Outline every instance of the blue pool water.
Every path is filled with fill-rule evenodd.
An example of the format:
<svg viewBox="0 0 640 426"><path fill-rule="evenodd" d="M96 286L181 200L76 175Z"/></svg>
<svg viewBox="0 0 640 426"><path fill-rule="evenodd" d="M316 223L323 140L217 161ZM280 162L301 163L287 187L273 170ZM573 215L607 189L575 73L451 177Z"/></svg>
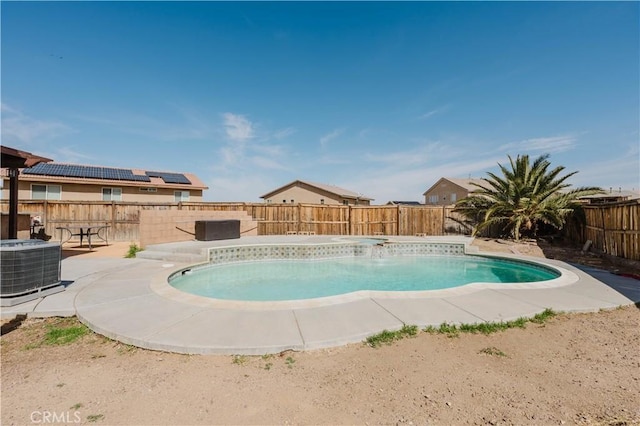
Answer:
<svg viewBox="0 0 640 426"><path fill-rule="evenodd" d="M308 299L343 294L363 290L386 291L419 291L452 288L475 282L502 283L521 283L550 280L560 276L556 271L531 264L504 259L488 258L477 256L426 256L422 257L391 257L381 258L359 257L307 261L285 260L213 265L176 275L169 281L173 287L192 294L219 299L251 301L275 301Z"/></svg>

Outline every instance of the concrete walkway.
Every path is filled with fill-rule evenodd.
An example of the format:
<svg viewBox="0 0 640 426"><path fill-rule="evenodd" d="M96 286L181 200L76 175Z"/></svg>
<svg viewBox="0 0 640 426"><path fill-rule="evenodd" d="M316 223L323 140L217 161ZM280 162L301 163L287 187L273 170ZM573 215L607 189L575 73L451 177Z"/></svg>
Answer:
<svg viewBox="0 0 640 426"><path fill-rule="evenodd" d="M296 242L304 243L333 241L328 237L281 236L277 237L249 237L221 242L189 242L150 247L140 254L147 258L126 259L73 256L62 261L62 278L68 284L65 291L31 302L2 309L2 318L11 318L18 314L36 317L75 315L93 330L108 337L143 348L184 353L255 354L276 353L287 349L304 350L336 346L360 341L385 329L394 331L404 325L437 326L444 322L455 323L475 323L489 321L502 321L532 316L547 308L568 312L596 311L640 302L640 287L637 280L583 267L579 268L556 260L531 258L566 270L578 277L572 283L555 287L520 285L501 288L468 286L399 297L348 297L338 303L318 306L301 304L292 307L260 309L250 306L200 303L199 297L173 297L170 292L159 290L158 283L165 283L170 271L203 260L206 247L217 245Z"/></svg>

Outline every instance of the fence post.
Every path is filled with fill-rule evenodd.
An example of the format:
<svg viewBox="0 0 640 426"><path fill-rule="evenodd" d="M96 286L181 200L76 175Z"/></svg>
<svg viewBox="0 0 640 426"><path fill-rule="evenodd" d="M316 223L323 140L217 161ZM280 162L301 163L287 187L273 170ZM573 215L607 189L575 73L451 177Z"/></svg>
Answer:
<svg viewBox="0 0 640 426"><path fill-rule="evenodd" d="M441 226L441 235L445 235L445 228L446 206L443 205L442 207Z"/></svg>
<svg viewBox="0 0 640 426"><path fill-rule="evenodd" d="M43 215L42 220L45 225L45 227L48 223L48 203L46 199L43 202Z"/></svg>
<svg viewBox="0 0 640 426"><path fill-rule="evenodd" d="M400 214L401 216L400 204L397 205L396 222L396 235L400 236L401 235L400 228Z"/></svg>
<svg viewBox="0 0 640 426"><path fill-rule="evenodd" d="M348 224L347 235L352 235L352 212L351 213L352 208L351 205L348 205Z"/></svg>
<svg viewBox="0 0 640 426"><path fill-rule="evenodd" d="M114 233L115 233L116 217L116 202L112 200L111 205L111 227Z"/></svg>
<svg viewBox="0 0 640 426"><path fill-rule="evenodd" d="M606 228L605 216L604 213L605 208L604 206L600 208L600 209L602 224L602 249L604 253L610 254L608 250L607 249Z"/></svg>

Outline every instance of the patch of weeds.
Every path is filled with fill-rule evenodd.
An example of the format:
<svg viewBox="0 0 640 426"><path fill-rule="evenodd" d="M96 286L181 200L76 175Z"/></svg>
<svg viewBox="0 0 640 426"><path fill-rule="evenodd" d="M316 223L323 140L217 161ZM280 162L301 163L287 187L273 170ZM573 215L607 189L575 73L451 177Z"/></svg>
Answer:
<svg viewBox="0 0 640 426"><path fill-rule="evenodd" d="M64 384L66 383L59 383L55 386L59 388L60 388L66 385Z"/></svg>
<svg viewBox="0 0 640 426"><path fill-rule="evenodd" d="M557 316L557 313L551 309L547 308L541 313L536 314L533 318L530 319L530 321L537 324L541 324L545 322L547 320L556 316Z"/></svg>
<svg viewBox="0 0 640 426"><path fill-rule="evenodd" d="M248 357L244 355L234 355L232 360L233 364L239 365L243 365L248 361Z"/></svg>
<svg viewBox="0 0 640 426"><path fill-rule="evenodd" d="M458 326L444 322L439 327L429 326L425 327L423 331L433 334L445 334L449 337L456 337L461 333L470 333L474 334L481 333L486 335L513 328L525 328L528 322L541 324L558 314L550 309L544 309L546 310L530 318L521 317L515 320L496 322L488 322L472 324L461 324Z"/></svg>
<svg viewBox="0 0 640 426"><path fill-rule="evenodd" d="M374 347L378 347L384 344L390 345L394 341L407 337L415 336L418 332L418 327L415 325L405 325L399 330L395 331L384 330L377 334L367 337L366 342L369 346Z"/></svg>
<svg viewBox="0 0 640 426"><path fill-rule="evenodd" d="M261 356L261 359L265 361L270 360L274 358L274 355L272 354L265 354ZM270 370L273 365L273 363L271 362L267 362L264 367L265 370Z"/></svg>
<svg viewBox="0 0 640 426"><path fill-rule="evenodd" d="M128 251L125 255L124 257L127 258L135 258L137 253L143 250L142 248L138 246L135 243L130 245Z"/></svg>
<svg viewBox="0 0 640 426"><path fill-rule="evenodd" d="M95 354L91 356L91 359L105 358L107 356L103 354Z"/></svg>
<svg viewBox="0 0 640 426"><path fill-rule="evenodd" d="M89 333L89 329L85 325L81 324L76 326L66 327L49 326L49 328L44 337L44 343L48 345L62 345L69 344L74 342L83 336Z"/></svg>
<svg viewBox="0 0 640 426"><path fill-rule="evenodd" d="M89 334L90 330L84 325L75 320L66 318L64 319L59 319L51 324L45 324L46 333L43 335L34 329L29 335L37 341L25 345L23 349L28 350L42 347L44 345L64 345L73 343L85 335Z"/></svg>
<svg viewBox="0 0 640 426"><path fill-rule="evenodd" d="M418 326L416 325L409 325L405 324L399 331L400 336L404 337L417 335L418 331Z"/></svg>
<svg viewBox="0 0 640 426"><path fill-rule="evenodd" d="M81 403L77 403L70 407L71 410L77 410L83 406L83 404Z"/></svg>
<svg viewBox="0 0 640 426"><path fill-rule="evenodd" d="M454 324L450 324L446 322L445 322L441 324L437 330L438 334L445 334L449 337L458 337L459 335L459 331L458 327Z"/></svg>
<svg viewBox="0 0 640 426"><path fill-rule="evenodd" d="M423 331L430 334L435 334L439 331L433 326L431 325L424 327Z"/></svg>
<svg viewBox="0 0 640 426"><path fill-rule="evenodd" d="M528 321L527 318L523 317L521 317L513 321L508 322L511 323L512 323L514 327L521 328L525 328Z"/></svg>
<svg viewBox="0 0 640 426"><path fill-rule="evenodd" d="M501 331L503 331L512 328L524 328L528 319L521 317L516 320L504 322L489 322L473 324L461 324L459 328L461 332L474 333L472 334L481 333L486 335Z"/></svg>
<svg viewBox="0 0 640 426"><path fill-rule="evenodd" d="M105 415L101 414L94 414L92 415L87 416L87 421L92 423L103 419Z"/></svg>
<svg viewBox="0 0 640 426"><path fill-rule="evenodd" d="M374 347L378 347L384 344L391 344L396 338L396 333L388 330L384 330L377 334L367 337L366 342L369 346Z"/></svg>
<svg viewBox="0 0 640 426"><path fill-rule="evenodd" d="M293 364L297 361L292 357L290 356L288 357L287 357L285 361L288 367L289 368L293 368Z"/></svg>
<svg viewBox="0 0 640 426"><path fill-rule="evenodd" d="M480 353L492 356L506 357L506 354L502 351L495 347L488 347L480 350L479 353Z"/></svg>

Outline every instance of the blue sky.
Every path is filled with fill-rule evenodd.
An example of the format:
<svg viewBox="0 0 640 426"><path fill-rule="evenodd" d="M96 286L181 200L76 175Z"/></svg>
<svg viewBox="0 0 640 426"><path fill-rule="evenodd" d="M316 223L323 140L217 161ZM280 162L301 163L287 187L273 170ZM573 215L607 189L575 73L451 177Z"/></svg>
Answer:
<svg viewBox="0 0 640 426"><path fill-rule="evenodd" d="M424 200L421 194L441 177L482 177L508 161L508 156L550 154L551 163L579 173L569 180L573 184L640 190L639 108L640 2L65 2L1 2L2 143L62 162L195 173L211 188L203 195L206 201L260 201L260 195L296 179L337 185L373 198L378 205L391 200Z"/></svg>

